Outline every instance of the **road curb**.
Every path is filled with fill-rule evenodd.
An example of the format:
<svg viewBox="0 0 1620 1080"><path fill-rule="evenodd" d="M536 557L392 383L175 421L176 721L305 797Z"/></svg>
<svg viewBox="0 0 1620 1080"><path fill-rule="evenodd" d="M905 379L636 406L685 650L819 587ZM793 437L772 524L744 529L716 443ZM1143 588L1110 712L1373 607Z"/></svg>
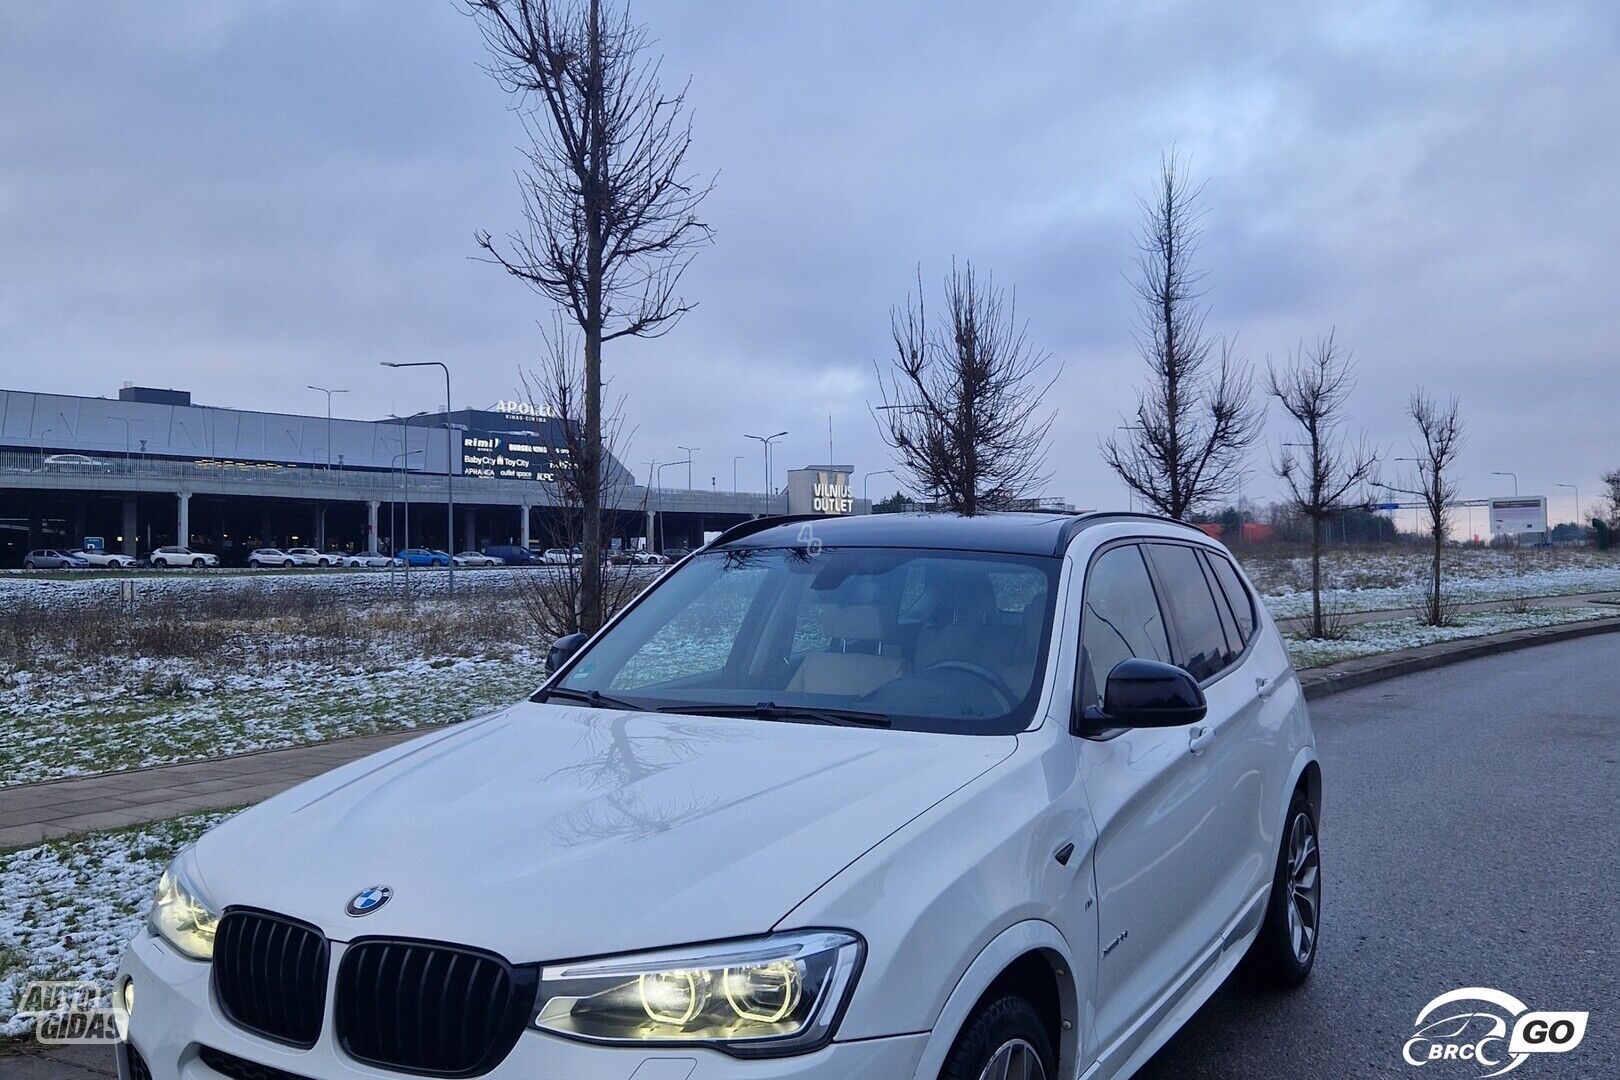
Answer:
<svg viewBox="0 0 1620 1080"><path fill-rule="evenodd" d="M1435 644L1401 652L1356 659L1299 672L1299 679L1306 698L1313 699L1423 671L1536 646L1620 631L1620 618L1601 618L1560 626L1531 628L1482 637Z"/></svg>

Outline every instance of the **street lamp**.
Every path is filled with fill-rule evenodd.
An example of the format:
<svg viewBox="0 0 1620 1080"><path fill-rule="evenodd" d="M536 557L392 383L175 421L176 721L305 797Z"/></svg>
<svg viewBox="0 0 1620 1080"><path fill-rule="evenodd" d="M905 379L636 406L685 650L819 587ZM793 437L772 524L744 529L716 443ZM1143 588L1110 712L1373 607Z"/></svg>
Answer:
<svg viewBox="0 0 1620 1080"><path fill-rule="evenodd" d="M779 439L784 437L789 433L784 430L769 436L745 434L745 437L762 443L766 477L765 508L767 516L770 512L772 497L771 452L772 444Z"/></svg>
<svg viewBox="0 0 1620 1080"><path fill-rule="evenodd" d="M661 508L661 472L665 468L684 464L690 466L690 459L683 461L668 462L655 465L654 470L656 483L657 497L655 505L655 513L658 536L658 546L661 553L664 546L664 529Z"/></svg>
<svg viewBox="0 0 1620 1080"><path fill-rule="evenodd" d="M326 466L329 472L331 468L331 452L332 416L331 399L334 394L348 393L349 389L331 389L306 383L306 388L326 394L326 418L327 422L326 439Z"/></svg>
<svg viewBox="0 0 1620 1080"><path fill-rule="evenodd" d="M451 392L450 373L447 365L439 361L403 362L381 361L382 366L393 368L439 367L444 373L446 393L445 418L447 453L446 491L447 501L447 543L452 555L455 544L454 537L453 462L454 442L451 421ZM449 595L454 598L454 558L452 557L447 569Z"/></svg>
<svg viewBox="0 0 1620 1080"><path fill-rule="evenodd" d="M687 489L691 491L693 487L692 480L692 460L696 451L701 450L701 447L692 447L680 446L678 443L678 449L681 449L687 453L688 477Z"/></svg>
<svg viewBox="0 0 1620 1080"><path fill-rule="evenodd" d="M1573 484L1559 483L1554 486L1570 488L1574 494L1575 509L1574 518L1579 531L1577 536L1584 539L1585 531L1581 518L1581 512L1578 487Z"/></svg>
<svg viewBox="0 0 1620 1080"><path fill-rule="evenodd" d="M1134 489L1127 481L1128 511L1134 512ZM1144 431L1143 427L1139 425L1121 425L1116 427L1116 431Z"/></svg>
<svg viewBox="0 0 1620 1080"><path fill-rule="evenodd" d="M126 440L126 472L128 471L130 459L131 447L131 436L130 421L125 417L109 417L112 421L121 423L125 426Z"/></svg>
<svg viewBox="0 0 1620 1080"><path fill-rule="evenodd" d="M746 455L735 455L733 459L733 469L734 475L733 490L734 498L738 493L738 462Z"/></svg>
<svg viewBox="0 0 1620 1080"><path fill-rule="evenodd" d="M1512 477L1514 489L1514 495L1518 496L1518 482L1516 473L1504 471L1493 471L1490 475L1497 476L1507 476Z"/></svg>
<svg viewBox="0 0 1620 1080"><path fill-rule="evenodd" d="M863 476L863 500L867 502L868 506L868 512L871 513L871 506L869 496L869 481L871 476L878 475L895 475L895 470L891 468L887 469L868 472Z"/></svg>

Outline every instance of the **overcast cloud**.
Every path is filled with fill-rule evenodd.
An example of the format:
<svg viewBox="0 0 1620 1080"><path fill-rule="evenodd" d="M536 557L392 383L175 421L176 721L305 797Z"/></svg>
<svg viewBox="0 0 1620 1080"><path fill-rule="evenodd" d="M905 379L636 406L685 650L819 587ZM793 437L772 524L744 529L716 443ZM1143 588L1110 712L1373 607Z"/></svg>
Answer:
<svg viewBox="0 0 1620 1080"><path fill-rule="evenodd" d="M1461 464L1465 496L1500 494L1506 469L1568 519L1572 482L1592 501L1600 471L1618 466L1615 357L1620 8L1610 2L1103 3L640 1L672 82L690 74L698 169L719 175L705 212L717 233L685 281L699 307L665 339L613 346L606 361L636 434L626 462L638 471L700 444L695 477L727 487L741 453L743 488L761 486L759 451L741 433L790 430L777 462L822 463L832 412L835 456L861 473L891 466L867 410L887 343L889 305L903 301L919 266L931 291L954 257L971 259L1013 288L1032 335L1060 364L1049 491L1086 506L1122 506L1125 491L1101 465L1095 442L1130 409L1143 371L1130 342L1134 202L1165 148L1177 144L1207 178L1210 324L1258 364L1333 326L1361 362L1355 419L1379 445L1407 453L1406 395L1416 386L1461 398L1470 440ZM381 370L378 360L445 359L455 369L457 407L508 397L537 353L544 302L474 257L473 233L516 226L519 124L480 65L480 37L451 3L7 5L0 31L0 386L110 396L123 381L189 388L200 403L318 413L310 382L352 387L339 410L362 418L437 405L431 376ZM1267 448L1255 451L1250 494L1271 495Z"/></svg>

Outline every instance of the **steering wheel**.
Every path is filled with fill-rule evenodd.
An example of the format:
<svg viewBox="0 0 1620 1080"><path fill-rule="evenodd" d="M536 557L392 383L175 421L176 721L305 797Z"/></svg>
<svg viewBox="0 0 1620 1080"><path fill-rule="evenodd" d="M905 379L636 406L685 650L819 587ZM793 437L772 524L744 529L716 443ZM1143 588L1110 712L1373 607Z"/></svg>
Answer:
<svg viewBox="0 0 1620 1080"><path fill-rule="evenodd" d="M1011 712L1015 706L1010 691L1001 677L987 667L966 660L944 660L929 666L926 671L958 671L975 677L982 681L994 695L1002 712Z"/></svg>

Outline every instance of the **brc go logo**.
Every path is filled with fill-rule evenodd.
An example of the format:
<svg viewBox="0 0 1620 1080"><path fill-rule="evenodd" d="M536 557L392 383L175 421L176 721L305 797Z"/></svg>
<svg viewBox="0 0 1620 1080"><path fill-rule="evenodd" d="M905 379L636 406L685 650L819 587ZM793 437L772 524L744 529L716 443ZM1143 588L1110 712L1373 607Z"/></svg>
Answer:
<svg viewBox="0 0 1620 1080"><path fill-rule="evenodd" d="M1436 997L1420 1011L1415 1021L1416 1031L1403 1046L1402 1056L1408 1065L1419 1067L1436 1062L1464 1062L1485 1070L1479 1074L1482 1080L1512 1072L1534 1053L1564 1053L1575 1049L1583 1040L1589 1013L1533 1011L1513 996L1487 987L1462 988Z"/></svg>

